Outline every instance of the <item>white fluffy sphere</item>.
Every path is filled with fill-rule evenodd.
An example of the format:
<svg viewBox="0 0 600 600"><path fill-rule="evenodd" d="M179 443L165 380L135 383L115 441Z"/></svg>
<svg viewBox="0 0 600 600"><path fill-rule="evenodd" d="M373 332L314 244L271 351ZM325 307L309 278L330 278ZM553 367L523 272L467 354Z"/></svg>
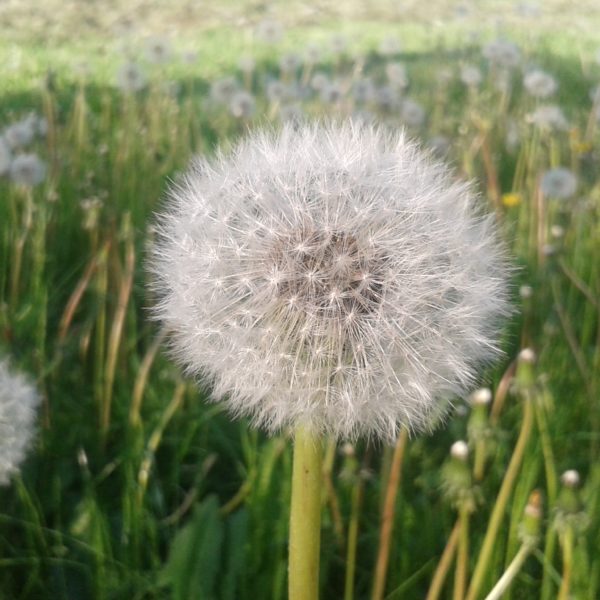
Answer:
<svg viewBox="0 0 600 600"><path fill-rule="evenodd" d="M499 319L509 312L507 297L507 260L492 218L482 213L470 185L456 180L452 173L399 133L372 126L330 123L283 127L280 131L255 131L236 145L230 155L197 161L178 185L172 187L166 211L159 219L159 235L150 264L159 298L154 314L171 332L172 351L189 373L211 382L214 400L223 399L234 415L245 415L271 432L301 424L319 433L349 439L361 436L393 441L403 426L414 431L429 429L448 411L452 398L465 393L474 383L479 366L496 357Z"/></svg>
<svg viewBox="0 0 600 600"><path fill-rule="evenodd" d="M10 370L6 360L0 360L0 486L8 484L11 476L18 471L29 447L33 436L35 419L39 402L39 397L33 385L23 376Z"/></svg>

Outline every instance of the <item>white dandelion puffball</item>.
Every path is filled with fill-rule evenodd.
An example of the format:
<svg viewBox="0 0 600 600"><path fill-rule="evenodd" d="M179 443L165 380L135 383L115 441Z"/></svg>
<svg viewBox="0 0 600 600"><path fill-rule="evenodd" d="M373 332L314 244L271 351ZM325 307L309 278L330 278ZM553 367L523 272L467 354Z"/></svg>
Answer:
<svg viewBox="0 0 600 600"><path fill-rule="evenodd" d="M117 72L116 79L117 86L124 92L137 92L143 89L146 85L146 77L140 66L132 62L128 62L120 66Z"/></svg>
<svg viewBox="0 0 600 600"><path fill-rule="evenodd" d="M403 426L413 431L430 430L449 409L453 398L466 392L475 382L478 368L498 355L497 338L500 318L508 313L506 252L495 231L494 218L481 213L472 189L401 134L352 122L342 125L333 123L284 125L280 131L256 131L235 146L230 155L197 161L179 184L172 187L166 212L159 219L159 230L150 265L159 299L154 315L170 330L172 351L189 373L211 383L214 400L222 398L233 415L244 415L271 432L298 425L340 438L374 437L392 442Z"/></svg>
<svg viewBox="0 0 600 600"><path fill-rule="evenodd" d="M9 175L13 183L27 187L33 187L43 182L46 176L47 167L46 163L35 154L21 154L14 157L10 167Z"/></svg>
<svg viewBox="0 0 600 600"><path fill-rule="evenodd" d="M549 74L539 69L528 72L524 77L523 84L527 92L531 95L537 98L547 98L555 93L558 88L558 82Z"/></svg>
<svg viewBox="0 0 600 600"><path fill-rule="evenodd" d="M39 397L34 387L22 375L12 372L5 360L0 360L0 485L8 485L11 476L18 471L33 438L35 417L39 403Z"/></svg>
<svg viewBox="0 0 600 600"><path fill-rule="evenodd" d="M543 173L540 184L541 190L545 196L560 199L567 199L573 196L577 189L577 178L570 170L564 167L556 167Z"/></svg>

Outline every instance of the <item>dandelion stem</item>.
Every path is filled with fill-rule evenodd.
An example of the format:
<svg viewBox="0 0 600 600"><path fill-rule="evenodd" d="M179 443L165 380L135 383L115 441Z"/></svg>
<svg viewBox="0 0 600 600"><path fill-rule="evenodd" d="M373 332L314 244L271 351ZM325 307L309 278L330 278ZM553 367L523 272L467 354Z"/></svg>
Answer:
<svg viewBox="0 0 600 600"><path fill-rule="evenodd" d="M515 578L534 546L531 544L523 544L506 570L494 587L486 597L485 600L499 600Z"/></svg>
<svg viewBox="0 0 600 600"><path fill-rule="evenodd" d="M356 481L353 486L351 501L351 514L348 529L346 571L344 600L353 600L354 582L356 563L357 545L359 524L360 508L362 503L363 489L363 479L359 473Z"/></svg>
<svg viewBox="0 0 600 600"><path fill-rule="evenodd" d="M300 425L296 430L294 443L289 552L289 600L314 600L318 599L319 581L320 527L321 515L322 459L323 452L321 440L316 437Z"/></svg>
<svg viewBox="0 0 600 600"><path fill-rule="evenodd" d="M568 527L561 538L562 546L563 561L562 582L558 593L557 600L567 600L569 597L570 585L572 568L573 548L574 541L573 531L572 527Z"/></svg>
<svg viewBox="0 0 600 600"><path fill-rule="evenodd" d="M464 502L460 508L459 513L459 530L458 551L454 585L454 600L463 600L465 595L467 580L468 563L469 553L469 508Z"/></svg>
<svg viewBox="0 0 600 600"><path fill-rule="evenodd" d="M492 513L475 568L467 596L467 600L473 600L477 598L487 572L489 562L498 531L500 527L506 506L517 476L531 432L533 423L533 413L532 398L525 397L523 404L524 408L523 419L518 439L499 492Z"/></svg>
<svg viewBox="0 0 600 600"><path fill-rule="evenodd" d="M426 599L427 600L437 600L441 594L442 588L448 572L457 547L460 526L460 522L458 519L447 542L433 577L431 583Z"/></svg>
<svg viewBox="0 0 600 600"><path fill-rule="evenodd" d="M408 438L408 433L405 428L401 432L395 447L390 470L382 516L379 549L375 573L375 577L372 595L372 600L381 600L384 594L393 525L395 509L395 502L400 482L403 457Z"/></svg>

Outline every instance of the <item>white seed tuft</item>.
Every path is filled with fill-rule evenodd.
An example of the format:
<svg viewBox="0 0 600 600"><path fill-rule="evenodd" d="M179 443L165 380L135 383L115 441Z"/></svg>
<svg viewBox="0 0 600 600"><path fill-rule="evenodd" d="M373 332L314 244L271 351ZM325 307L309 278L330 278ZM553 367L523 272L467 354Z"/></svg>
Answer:
<svg viewBox="0 0 600 600"><path fill-rule="evenodd" d="M33 437L35 416L39 403L39 397L34 387L21 375L10 371L7 361L0 359L0 486L8 484L11 476L18 471L24 459Z"/></svg>
<svg viewBox="0 0 600 600"><path fill-rule="evenodd" d="M445 166L434 162L402 134L360 124L304 124L284 125L280 132L256 131L235 146L230 156L219 155L212 161L198 160L180 183L172 188L166 213L159 218L159 231L150 266L160 300L153 313L170 329L173 353L189 373L211 382L214 400L226 397L225 403L234 415L245 415L271 432L302 423L317 432L351 440L360 436L394 440L403 426L413 431L430 429L448 412L453 398L469 393L480 367L497 357L500 319L509 313L506 250L498 238L493 217L482 214L470 185L457 180Z"/></svg>

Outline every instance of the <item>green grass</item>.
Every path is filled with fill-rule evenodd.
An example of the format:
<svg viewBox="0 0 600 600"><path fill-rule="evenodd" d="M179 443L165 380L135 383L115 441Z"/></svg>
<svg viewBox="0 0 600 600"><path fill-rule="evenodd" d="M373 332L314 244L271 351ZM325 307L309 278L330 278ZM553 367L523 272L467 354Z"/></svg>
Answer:
<svg viewBox="0 0 600 600"><path fill-rule="evenodd" d="M196 152L211 153L217 144L227 145L262 118L243 124L205 105L210 82L222 74L236 73L239 54L250 49L258 59L257 73L276 75L279 49L250 45L246 27L240 35L212 16L198 37L185 27L175 46L199 50L197 66L176 64L152 71L150 88L127 99L112 84L121 58L101 28L67 43L58 32L46 48L40 42L39 30L7 36L0 49L8 58L1 70L0 126L33 110L48 117L51 134L35 148L50 164L50 176L31 196L0 178L0 342L15 364L35 377L43 398L37 441L21 473L9 488L0 488L0 599L227 599L286 598L287 544L291 465L290 443L283 437L269 439L243 422L232 422L219 406L205 403L206 391L181 380L178 370L154 343L159 330L147 317L152 300L144 267L152 219L168 183ZM518 191L524 200L516 208L499 207L506 236L520 269L515 276L515 301L522 309L506 329L506 359L484 379L495 391L521 346L531 345L538 354L534 385L516 385L495 423L488 423L490 456L470 524L469 577L473 573L493 508L520 431L524 401L535 404L533 429L503 512L479 598L484 598L519 548L519 528L529 493L538 488L545 499L542 535L506 599L556 598L564 572L561 545L556 532L558 476L569 467L580 470L587 527L576 530L571 585L572 598L592 600L600 595L600 562L598 555L600 496L599 315L600 205L598 132L585 138L589 88L600 79L600 67L590 61L599 39L539 27L518 30L512 37L520 43L528 61L544 67L560 80L559 102L591 150L575 152L568 131L536 139L524 124L521 149L511 155L504 147L507 117L522 119L534 106L518 83L505 113L489 81L474 98L456 81L444 93L442 115L418 135L445 134L452 142L450 158L459 171L475 177L485 195L489 176L477 141L483 121L502 193ZM452 441L466 438L469 417L457 416L434 435L410 440L404 457L386 587L388 599L424 597L457 517L457 509L441 490L441 473ZM348 524L353 515L358 521L354 599L370 598L379 539L380 516L391 460L391 449L360 443L352 456L335 447L323 513L321 598L343 598L347 563ZM382 80L384 63L372 50L387 33L400 34L411 81L410 95L431 109L436 68L468 61L484 66L477 46L465 42L469 23L431 29L419 16L394 25L378 19L347 21L343 27L352 47L367 53L365 71ZM539 174L556 161L573 168L581 181L576 199L546 205L545 219L566 229L554 255L540 261L535 233L539 215L532 209ZM309 40L326 41L336 26L331 14L317 26L294 13L301 24L292 26L282 48L300 48ZM95 223L85 229L81 200L97 197L102 203ZM322 69L348 78L352 60L337 62L326 53ZM18 287L11 289L17 239L26 234ZM159 88L166 78L182 83L175 98ZM521 303L516 290L521 283L533 286L534 298ZM36 210L27 230L22 221L29 200ZM73 68L80 61L88 62L90 74L82 79ZM441 597L452 598L453 564ZM314 116L331 109L312 101L307 108ZM38 83L50 69L52 85L43 90ZM258 113L267 108L258 86ZM527 164L513 189L516 167ZM492 26L484 26L484 38L492 38ZM84 291L73 304L78 284Z"/></svg>

